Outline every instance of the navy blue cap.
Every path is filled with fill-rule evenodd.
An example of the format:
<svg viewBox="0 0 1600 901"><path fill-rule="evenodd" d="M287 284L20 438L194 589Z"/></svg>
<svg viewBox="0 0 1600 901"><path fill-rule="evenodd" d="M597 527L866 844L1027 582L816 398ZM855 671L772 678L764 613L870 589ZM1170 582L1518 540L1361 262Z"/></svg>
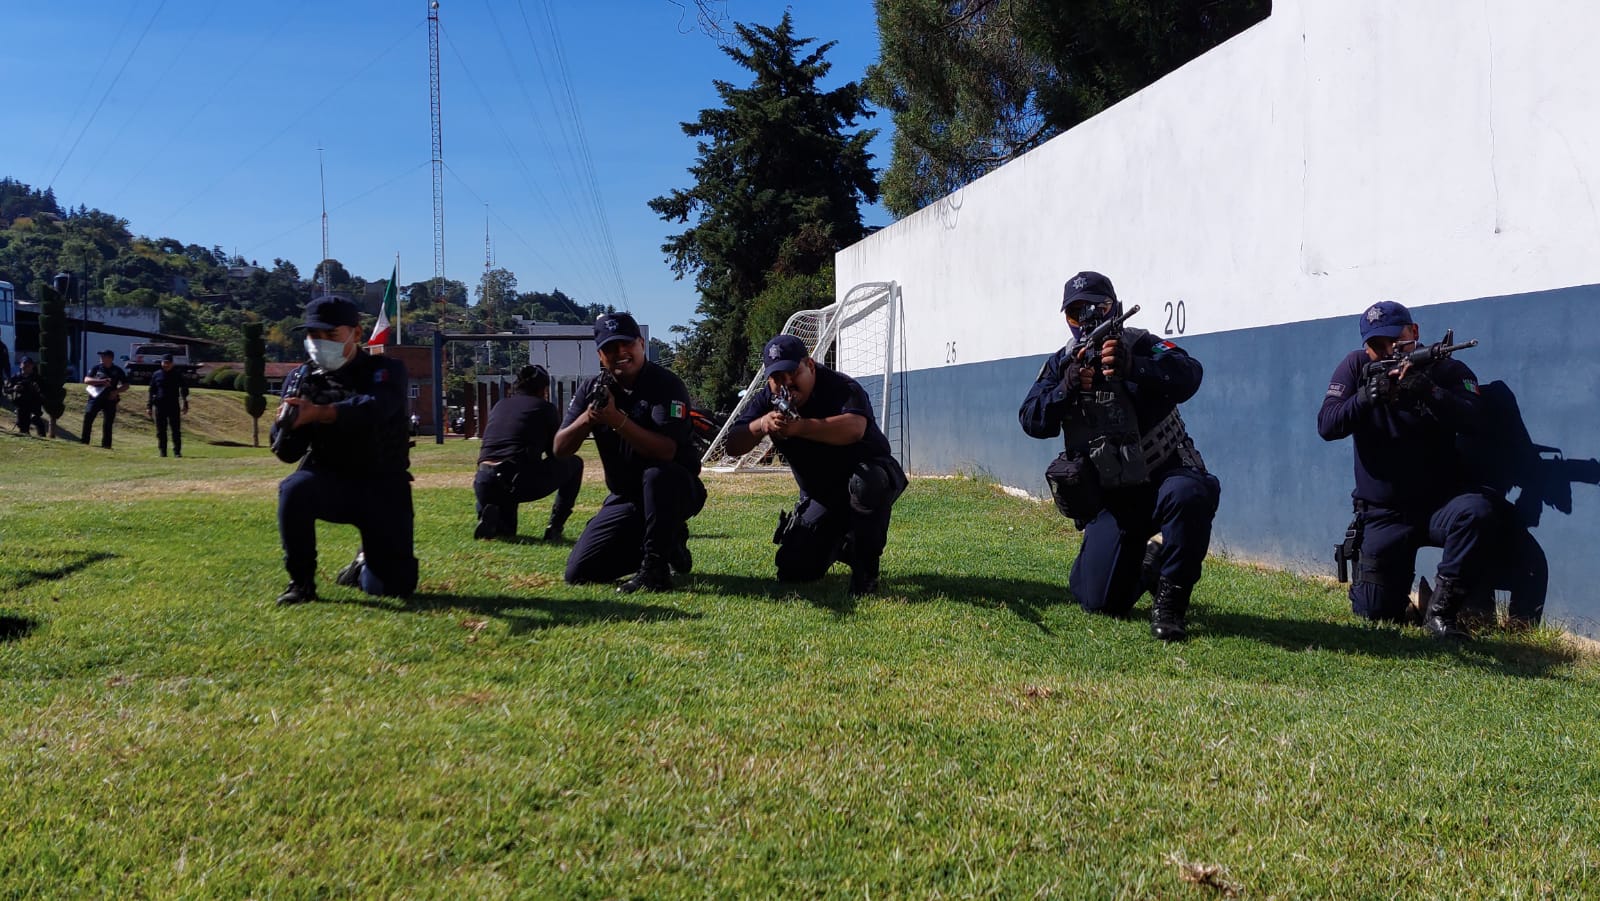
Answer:
<svg viewBox="0 0 1600 901"><path fill-rule="evenodd" d="M326 330L344 326L360 326L360 311L351 301L336 296L326 295L312 300L306 305L304 323L297 328Z"/></svg>
<svg viewBox="0 0 1600 901"><path fill-rule="evenodd" d="M1371 306L1361 315L1360 324L1361 337L1364 342L1373 337L1398 338L1405 327L1415 323L1406 307L1394 301L1379 301Z"/></svg>
<svg viewBox="0 0 1600 901"><path fill-rule="evenodd" d="M1110 279L1102 274L1092 271L1081 271L1065 283L1061 310L1065 312L1071 304L1077 301L1084 301L1098 303L1108 300L1116 301L1116 295Z"/></svg>
<svg viewBox="0 0 1600 901"><path fill-rule="evenodd" d="M115 356L115 352L110 349L104 349L97 352L99 356Z"/></svg>
<svg viewBox="0 0 1600 901"><path fill-rule="evenodd" d="M35 362L32 357L27 355L23 355L19 360L19 365L26 364L31 364Z"/></svg>
<svg viewBox="0 0 1600 901"><path fill-rule="evenodd" d="M168 353L161 356L161 362L174 362L174 354Z"/></svg>
<svg viewBox="0 0 1600 901"><path fill-rule="evenodd" d="M810 355L805 343L798 337L788 334L781 334L768 341L764 347L762 356L764 377L769 377L774 373L794 371L800 363Z"/></svg>
<svg viewBox="0 0 1600 901"><path fill-rule="evenodd" d="M625 312L606 313L597 317L594 326L594 339L597 349L618 340L632 340L641 338L639 326L631 314Z"/></svg>

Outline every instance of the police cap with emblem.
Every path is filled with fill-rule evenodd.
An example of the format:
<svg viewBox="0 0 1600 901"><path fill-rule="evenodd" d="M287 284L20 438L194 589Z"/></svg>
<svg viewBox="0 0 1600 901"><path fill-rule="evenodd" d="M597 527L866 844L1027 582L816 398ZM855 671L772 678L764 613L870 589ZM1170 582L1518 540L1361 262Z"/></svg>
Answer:
<svg viewBox="0 0 1600 901"><path fill-rule="evenodd" d="M632 315L625 312L606 313L597 317L594 326L594 339L596 347L599 348L615 341L640 339L641 334L638 324Z"/></svg>
<svg viewBox="0 0 1600 901"><path fill-rule="evenodd" d="M1061 311L1065 311L1075 302L1101 303L1108 300L1115 301L1116 295L1110 279L1102 274L1092 271L1084 271L1078 273L1065 283Z"/></svg>
<svg viewBox="0 0 1600 901"><path fill-rule="evenodd" d="M798 368L800 362L810 356L804 342L794 335L781 334L768 341L763 350L763 375L768 378L775 373L792 371Z"/></svg>
<svg viewBox="0 0 1600 901"><path fill-rule="evenodd" d="M1360 329L1363 342L1375 337L1398 338L1406 326L1414 324L1414 320L1406 307L1394 301L1379 301L1368 308L1361 316Z"/></svg>
<svg viewBox="0 0 1600 901"><path fill-rule="evenodd" d="M306 306L303 324L296 328L305 329L329 330L343 326L355 327L360 325L360 311L351 301L339 297L326 295L311 300Z"/></svg>

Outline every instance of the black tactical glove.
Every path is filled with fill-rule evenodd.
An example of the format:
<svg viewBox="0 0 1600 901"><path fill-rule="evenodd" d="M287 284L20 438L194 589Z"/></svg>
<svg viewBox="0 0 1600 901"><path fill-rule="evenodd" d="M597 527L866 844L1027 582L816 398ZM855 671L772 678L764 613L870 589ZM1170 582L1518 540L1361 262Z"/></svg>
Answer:
<svg viewBox="0 0 1600 901"><path fill-rule="evenodd" d="M1112 376L1119 378L1125 377L1131 369L1131 353L1128 346L1124 341L1117 339L1112 346L1109 355L1106 351L1103 344L1100 354L1100 367L1102 371L1109 369Z"/></svg>
<svg viewBox="0 0 1600 901"><path fill-rule="evenodd" d="M1068 362L1059 385L1059 389L1063 395L1069 395L1082 390L1082 375L1084 368L1075 355Z"/></svg>
<svg viewBox="0 0 1600 901"><path fill-rule="evenodd" d="M1387 405L1394 400L1398 385L1385 367L1374 367L1368 374L1360 389L1361 396L1368 403L1375 406Z"/></svg>
<svg viewBox="0 0 1600 901"><path fill-rule="evenodd" d="M1411 369L1400 382L1399 388L1409 397L1419 401L1431 400L1434 394L1436 384L1428 375L1425 370L1417 369Z"/></svg>

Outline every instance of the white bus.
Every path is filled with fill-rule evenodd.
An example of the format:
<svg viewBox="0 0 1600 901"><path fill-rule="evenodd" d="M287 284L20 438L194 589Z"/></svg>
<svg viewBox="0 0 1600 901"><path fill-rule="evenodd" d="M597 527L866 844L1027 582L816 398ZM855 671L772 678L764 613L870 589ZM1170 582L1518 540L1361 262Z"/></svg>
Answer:
<svg viewBox="0 0 1600 901"><path fill-rule="evenodd" d="M3 342L12 361L10 365L14 371L15 365L14 360L17 355L16 346L16 327L15 290L11 283L0 280L0 342ZM0 378L7 376L11 373L0 373Z"/></svg>

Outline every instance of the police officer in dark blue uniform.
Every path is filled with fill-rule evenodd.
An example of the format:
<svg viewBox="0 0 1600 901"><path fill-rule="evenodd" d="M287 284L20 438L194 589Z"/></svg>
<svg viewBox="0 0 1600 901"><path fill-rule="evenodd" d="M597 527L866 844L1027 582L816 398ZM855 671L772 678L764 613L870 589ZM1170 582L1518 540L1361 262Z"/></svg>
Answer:
<svg viewBox="0 0 1600 901"><path fill-rule="evenodd" d="M1065 449L1046 473L1058 508L1083 530L1083 541L1069 578L1070 591L1086 611L1126 617L1143 590L1148 542L1156 531L1162 536L1159 555L1147 563L1154 574L1151 632L1162 641L1182 640L1188 634L1186 617L1193 588L1199 580L1220 495L1220 482L1206 470L1176 408L1199 389L1203 367L1183 350L1144 331L1129 327L1091 347L1080 347L1096 326L1122 316L1111 281L1100 273L1085 270L1066 282L1062 307L1074 340L1048 359L1018 412L1022 429L1033 438L1064 437Z"/></svg>
<svg viewBox="0 0 1600 901"><path fill-rule="evenodd" d="M24 435L28 434L30 427L36 427L39 437L46 437L48 429L46 421L43 416L44 398L36 366L31 356L25 355L19 359L18 373L7 381L5 389L16 405L17 422L16 429Z"/></svg>
<svg viewBox="0 0 1600 901"><path fill-rule="evenodd" d="M598 316L593 330L602 372L580 384L553 444L557 457L572 457L592 433L599 452L609 494L576 543L568 559L565 578L571 584L614 580L631 572L636 574L618 588L620 592L671 590L670 572L689 573L693 562L687 546L687 520L701 511L707 495L699 476L701 464L692 444L688 392L680 378L646 359L647 348L635 319L625 312Z"/></svg>
<svg viewBox="0 0 1600 901"><path fill-rule="evenodd" d="M565 523L572 511L581 486L584 462L578 457L556 458L553 454L553 440L560 423L560 415L548 399L551 378L543 366L527 365L519 371L511 393L492 407L482 438L474 484L479 520L473 536L481 540L517 534L517 505L556 494L544 540L560 541Z"/></svg>
<svg viewBox="0 0 1600 901"><path fill-rule="evenodd" d="M1353 613L1373 621L1403 622L1419 545L1442 547L1437 582L1423 618L1423 626L1433 637L1461 639L1468 635L1457 619L1466 600L1478 590L1492 563L1496 538L1502 527L1494 499L1470 478L1456 447L1458 435L1477 433L1483 421L1477 379L1471 369L1454 358L1442 358L1426 368L1369 365L1416 348L1420 329L1407 309L1399 303L1380 300L1359 317L1363 348L1346 354L1333 373L1318 415L1318 430L1326 441L1354 438L1356 531L1359 535L1359 556L1349 592Z"/></svg>
<svg viewBox="0 0 1600 901"><path fill-rule="evenodd" d="M113 426L118 404L122 393L130 385L125 371L114 363L114 354L112 350L106 349L99 352L100 363L91 368L84 379L90 395L84 418L81 441L85 445L90 443L93 422L96 416L103 414L101 446L106 449L112 448Z"/></svg>
<svg viewBox="0 0 1600 901"><path fill-rule="evenodd" d="M162 357L160 368L151 377L146 413L155 421L160 456L167 457L167 433L170 426L173 452L176 457L182 457L181 448L182 439L181 416L189 413L189 387L183 374L175 370L173 355L167 354Z"/></svg>
<svg viewBox="0 0 1600 901"><path fill-rule="evenodd" d="M727 451L741 456L767 435L789 463L801 493L795 510L780 517L776 566L779 581L811 581L821 578L836 559L845 558L851 567L850 594L875 594L893 505L907 485L906 477L876 421L868 395L854 379L815 362L800 338L787 334L773 337L763 349L763 373L767 380L727 433Z"/></svg>
<svg viewBox="0 0 1600 901"><path fill-rule="evenodd" d="M408 394L406 368L397 360L369 353L359 345L359 312L352 302L336 297L320 297L307 304L304 326L309 360L285 380L280 408L271 430L272 450L279 459L300 466L279 484L279 529L291 584L276 600L285 605L317 600L314 578L317 560L315 525L316 520L356 525L361 535L361 551L335 578L339 585L358 586L368 594L408 597L417 585L418 563L413 553L413 512L406 411Z"/></svg>

